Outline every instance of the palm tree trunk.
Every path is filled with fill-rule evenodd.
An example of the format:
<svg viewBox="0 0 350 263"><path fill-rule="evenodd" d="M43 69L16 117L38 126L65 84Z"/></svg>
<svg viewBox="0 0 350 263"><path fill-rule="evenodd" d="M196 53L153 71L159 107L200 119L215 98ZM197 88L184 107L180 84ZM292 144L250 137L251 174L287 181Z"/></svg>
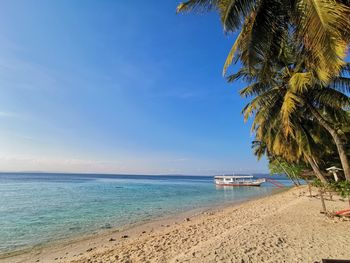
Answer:
<svg viewBox="0 0 350 263"><path fill-rule="evenodd" d="M350 167L348 158L345 149L344 145L341 138L338 134L336 130L331 127L328 123L322 116L313 106L308 103L308 106L312 114L318 121L331 135L336 145L344 173L346 178L346 180L350 181Z"/></svg>
<svg viewBox="0 0 350 263"><path fill-rule="evenodd" d="M316 176L323 184L327 184L328 183L321 170L313 158L309 156L306 156L306 158L308 161L314 172Z"/></svg>
<svg viewBox="0 0 350 263"><path fill-rule="evenodd" d="M292 181L295 186L299 186L292 177L289 177L291 181Z"/></svg>
<svg viewBox="0 0 350 263"><path fill-rule="evenodd" d="M297 185L300 186L301 185L299 181L298 176L294 173L296 172L292 171L293 177L296 181Z"/></svg>

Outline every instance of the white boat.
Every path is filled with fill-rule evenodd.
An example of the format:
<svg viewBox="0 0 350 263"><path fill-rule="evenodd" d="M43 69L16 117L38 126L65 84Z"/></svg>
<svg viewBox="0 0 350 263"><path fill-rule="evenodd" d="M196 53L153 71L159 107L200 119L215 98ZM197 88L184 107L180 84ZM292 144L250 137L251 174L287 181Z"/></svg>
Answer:
<svg viewBox="0 0 350 263"><path fill-rule="evenodd" d="M216 185L221 186L259 186L263 183L266 182L266 178L254 178L254 176L248 175L224 175L220 176L215 176L214 179Z"/></svg>

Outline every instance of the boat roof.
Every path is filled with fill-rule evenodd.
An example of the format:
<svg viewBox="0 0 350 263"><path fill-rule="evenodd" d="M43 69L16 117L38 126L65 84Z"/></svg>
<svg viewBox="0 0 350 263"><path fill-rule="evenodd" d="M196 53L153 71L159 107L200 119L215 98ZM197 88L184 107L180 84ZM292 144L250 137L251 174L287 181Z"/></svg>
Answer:
<svg viewBox="0 0 350 263"><path fill-rule="evenodd" d="M237 176L233 175L223 175L221 176L216 176L213 178L218 179L228 178L239 179L244 179L253 178L253 176L251 175L241 175Z"/></svg>

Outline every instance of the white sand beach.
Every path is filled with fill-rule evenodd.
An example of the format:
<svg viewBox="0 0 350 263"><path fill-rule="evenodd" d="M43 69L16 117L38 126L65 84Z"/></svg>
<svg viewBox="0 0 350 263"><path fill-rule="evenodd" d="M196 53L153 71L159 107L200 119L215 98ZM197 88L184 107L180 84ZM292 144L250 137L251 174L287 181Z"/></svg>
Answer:
<svg viewBox="0 0 350 263"><path fill-rule="evenodd" d="M27 253L0 259L0 262L73 262L77 263L88 262L253 262L321 262L322 258L350 259L350 245L349 241L350 219L331 218L320 213L321 207L320 200L316 197L310 198L306 187L300 187L255 200L245 202L241 204L195 214L181 216L153 222L122 231L113 231L109 233L70 243L61 244L33 250ZM348 203L335 197L333 201L327 199L326 203L328 211L335 211L348 207Z"/></svg>

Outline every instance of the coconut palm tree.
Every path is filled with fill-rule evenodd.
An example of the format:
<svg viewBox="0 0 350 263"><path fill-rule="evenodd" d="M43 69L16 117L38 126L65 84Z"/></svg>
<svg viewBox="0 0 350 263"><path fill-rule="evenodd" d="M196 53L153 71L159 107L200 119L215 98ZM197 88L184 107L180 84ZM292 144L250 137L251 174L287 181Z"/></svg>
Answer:
<svg viewBox="0 0 350 263"><path fill-rule="evenodd" d="M224 68L224 74L229 65L239 59L244 65L249 67L262 57L276 56L290 37L298 44L299 54L307 55L304 67L311 74L315 74L318 79L327 84L333 76L337 75L344 64L344 59L350 38L350 25L349 21L350 9L349 1L331 0L318 1L312 0L228 0L189 0L178 5L177 12L215 10L219 12L224 31L228 33L241 30L227 58Z"/></svg>
<svg viewBox="0 0 350 263"><path fill-rule="evenodd" d="M284 126L281 118L280 109L283 103L283 97L273 91L269 96L261 95L252 100L242 112L245 114L251 115L250 106L254 107L256 111L252 129L255 134L256 140L253 144L254 153L259 159L262 155L266 155L270 159L276 159L281 158L290 163L306 162L310 165L318 179L324 183L328 183L324 175L318 164L321 160L319 159L320 153L324 150L324 146L317 143L317 138L320 138L319 131L325 130L311 122L306 116L304 110L301 108L299 114L293 114L291 121L294 127L294 134L286 134L284 131ZM328 134L321 134L327 138Z"/></svg>
<svg viewBox="0 0 350 263"><path fill-rule="evenodd" d="M300 107L305 108L312 118L325 128L332 137L337 147L346 177L350 181L350 172L349 161L344 147L341 129L337 127L339 123L350 121L344 114L344 109L349 106L349 99L342 91L350 92L349 81L342 73L350 68L344 61L345 54L350 38L350 4L348 0L326 0L322 1L306 0L291 1L287 0L189 0L178 6L178 12L195 10L199 11L218 10L225 32L241 30L227 58L224 68L225 74L228 66L240 59L243 67L238 73L231 75L228 79L232 81L238 78L245 78L250 84L243 93L256 96L251 103L245 110L247 115L258 112L263 112L265 106L276 98L271 94L283 92L280 120L283 125L283 132L285 136L296 136L296 124L292 122L293 117L298 111ZM269 114L255 114L255 125L262 125ZM309 163L315 164L314 160L310 159Z"/></svg>
<svg viewBox="0 0 350 263"><path fill-rule="evenodd" d="M274 67L268 68L268 74L263 70L264 60L249 69L244 67L238 72L232 75L228 78L231 82L236 80L242 78L251 84L240 91L241 95L247 97L253 97L252 101L242 110L246 120L249 116L254 115L254 120L252 129L260 140L264 137L265 143L270 144L276 155L282 155L287 153L286 142L291 143L289 140L295 141L299 144L306 144L305 139L310 140L311 137L306 133L306 127L301 125L306 117L316 125L322 126L330 134L336 145L346 178L350 181L350 171L348 157L342 136L344 132L342 123L350 123L350 119L345 109L350 107L350 98L342 92L350 92L350 79L346 75L350 67L349 65L344 66L341 74L333 79L328 86L323 86L311 77L305 80L302 65L298 64L295 60L290 60L291 56L280 56L279 59L275 59ZM317 170L315 159L309 154L305 154L305 149L298 149L299 157L303 156L312 167ZM295 86L299 86L304 87L296 91ZM277 128L270 128L278 124ZM290 153L296 150L289 149ZM300 83L295 85L295 81ZM284 159L289 159L285 155ZM307 86L312 85L312 88ZM310 128L312 132L312 126Z"/></svg>

